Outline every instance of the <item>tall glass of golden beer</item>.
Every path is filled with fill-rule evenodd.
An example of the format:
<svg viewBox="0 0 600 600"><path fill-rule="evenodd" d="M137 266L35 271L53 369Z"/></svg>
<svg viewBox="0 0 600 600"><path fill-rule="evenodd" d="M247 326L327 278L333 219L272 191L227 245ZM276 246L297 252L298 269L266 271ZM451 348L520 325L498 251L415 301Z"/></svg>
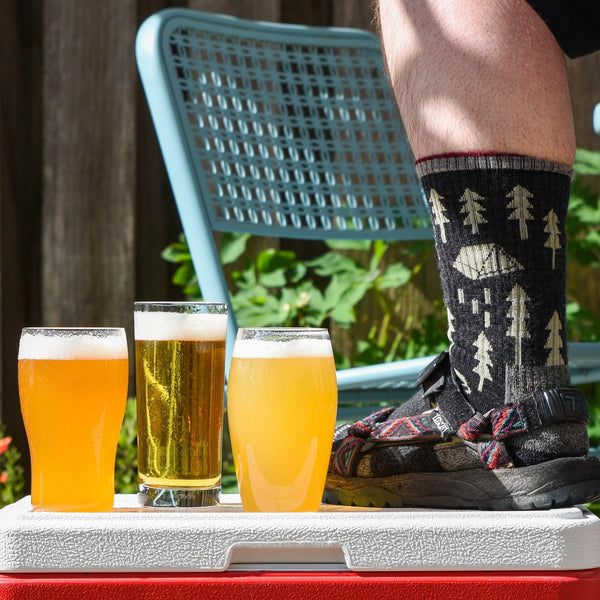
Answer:
<svg viewBox="0 0 600 600"><path fill-rule="evenodd" d="M121 328L24 328L20 339L18 370L20 402L31 455L31 504L39 510L64 511L108 511L114 506L114 471L116 447L126 405L128 382L128 354L125 330Z"/></svg>
<svg viewBox="0 0 600 600"><path fill-rule="evenodd" d="M337 381L331 343L326 329L300 328L257 328L239 330L234 347L228 383L228 418L235 466L244 510L266 512L317 511L321 503L332 444L337 405Z"/></svg>
<svg viewBox="0 0 600 600"><path fill-rule="evenodd" d="M227 323L227 304L194 302L137 302L134 311L138 432L138 497L141 505L166 507L193 506L209 506L218 503L221 486L221 458L224 388L225 346Z"/></svg>

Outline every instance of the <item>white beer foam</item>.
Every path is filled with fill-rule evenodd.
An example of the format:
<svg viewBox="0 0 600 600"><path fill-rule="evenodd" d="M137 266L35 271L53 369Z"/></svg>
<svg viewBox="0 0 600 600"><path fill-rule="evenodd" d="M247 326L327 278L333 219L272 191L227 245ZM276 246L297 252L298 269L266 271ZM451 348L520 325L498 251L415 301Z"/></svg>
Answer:
<svg viewBox="0 0 600 600"><path fill-rule="evenodd" d="M125 331L117 335L100 336L91 334L63 335L56 334L52 335L37 334L24 332L20 340L18 358L23 359L48 360L87 360L128 359L128 351Z"/></svg>
<svg viewBox="0 0 600 600"><path fill-rule="evenodd" d="M191 341L210 341L225 340L227 329L227 314L189 313L154 312L135 311L134 316L135 340L149 340L166 341L170 340Z"/></svg>
<svg viewBox="0 0 600 600"><path fill-rule="evenodd" d="M327 339L299 339L279 342L260 340L246 339L248 340L237 340L234 346L233 357L238 358L294 358L331 357L333 356L331 344Z"/></svg>

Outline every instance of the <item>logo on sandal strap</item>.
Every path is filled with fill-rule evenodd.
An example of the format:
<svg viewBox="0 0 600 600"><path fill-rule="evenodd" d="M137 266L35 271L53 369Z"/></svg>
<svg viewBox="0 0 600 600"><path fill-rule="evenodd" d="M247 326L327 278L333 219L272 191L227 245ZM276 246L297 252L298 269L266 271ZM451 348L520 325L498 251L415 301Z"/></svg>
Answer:
<svg viewBox="0 0 600 600"><path fill-rule="evenodd" d="M431 419L433 423L442 437L444 438L451 435L452 431L449 422L445 418L438 410L434 409L431 414Z"/></svg>

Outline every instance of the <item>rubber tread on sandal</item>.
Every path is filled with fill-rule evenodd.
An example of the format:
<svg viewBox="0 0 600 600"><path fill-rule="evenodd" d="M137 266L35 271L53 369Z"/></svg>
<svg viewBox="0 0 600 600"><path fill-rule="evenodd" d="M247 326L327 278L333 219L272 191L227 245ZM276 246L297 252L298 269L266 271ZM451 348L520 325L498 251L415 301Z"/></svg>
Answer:
<svg viewBox="0 0 600 600"><path fill-rule="evenodd" d="M344 477L333 475L328 476L324 497L325 501L330 504L385 507L414 507L495 510L524 510L558 508L588 502L600 497L600 460L588 457L571 457L558 459L526 467L489 470L475 469L452 472L413 473L377 478Z"/></svg>

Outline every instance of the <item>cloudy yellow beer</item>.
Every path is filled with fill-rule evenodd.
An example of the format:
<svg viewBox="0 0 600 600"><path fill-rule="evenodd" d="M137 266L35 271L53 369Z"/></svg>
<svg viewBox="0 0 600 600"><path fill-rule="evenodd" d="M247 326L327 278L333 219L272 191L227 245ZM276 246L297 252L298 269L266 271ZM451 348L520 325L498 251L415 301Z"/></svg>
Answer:
<svg viewBox="0 0 600 600"><path fill-rule="evenodd" d="M31 455L31 487L32 505L38 509L58 511L107 511L114 506L114 468L116 447L126 404L128 381L128 363L126 338L124 329L31 329L23 329L20 343L18 372L21 407Z"/></svg>
<svg viewBox="0 0 600 600"><path fill-rule="evenodd" d="M135 328L138 434L138 481L141 493L140 498L144 504L158 506L187 506L215 504L220 489L226 323L226 314L168 312L169 308L180 305L160 305L156 310L144 311L136 304ZM226 305L219 304L219 308L226 311Z"/></svg>
<svg viewBox="0 0 600 600"><path fill-rule="evenodd" d="M235 466L244 510L266 512L317 511L321 502L332 443L337 404L337 387L334 361L330 342L326 329L240 329L234 348L228 384L228 416Z"/></svg>

